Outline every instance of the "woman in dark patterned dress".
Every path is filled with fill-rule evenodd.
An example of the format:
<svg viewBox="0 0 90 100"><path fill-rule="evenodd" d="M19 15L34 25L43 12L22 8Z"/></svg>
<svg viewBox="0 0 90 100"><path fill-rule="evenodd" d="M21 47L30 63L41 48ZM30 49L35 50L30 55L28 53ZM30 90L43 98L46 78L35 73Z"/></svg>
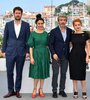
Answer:
<svg viewBox="0 0 90 100"><path fill-rule="evenodd" d="M88 43L89 38L88 34L85 33L87 32L83 32L81 26L82 28L82 23L80 19L75 19L73 22L73 26L75 30L75 33L74 31L71 37L71 42L72 48L70 54L69 62L70 70L70 79L74 80L73 81L73 86L74 96L72 97L77 98L78 98L78 94L77 83L79 81L81 82L82 92L82 96L84 100L86 100L87 96L86 95L86 63L90 62L89 61L89 57L90 55L87 53L89 52Z"/></svg>

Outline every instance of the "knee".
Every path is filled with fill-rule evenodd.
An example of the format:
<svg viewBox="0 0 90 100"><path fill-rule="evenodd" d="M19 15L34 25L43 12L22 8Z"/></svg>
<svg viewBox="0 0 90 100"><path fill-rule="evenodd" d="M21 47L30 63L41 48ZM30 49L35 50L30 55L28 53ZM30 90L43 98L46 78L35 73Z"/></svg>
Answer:
<svg viewBox="0 0 90 100"><path fill-rule="evenodd" d="M57 77L59 73L60 72L53 72L53 77Z"/></svg>
<svg viewBox="0 0 90 100"><path fill-rule="evenodd" d="M66 77L66 73L61 73L61 75L62 77Z"/></svg>
<svg viewBox="0 0 90 100"><path fill-rule="evenodd" d="M15 74L13 72L9 71L7 71L7 76L13 76Z"/></svg>

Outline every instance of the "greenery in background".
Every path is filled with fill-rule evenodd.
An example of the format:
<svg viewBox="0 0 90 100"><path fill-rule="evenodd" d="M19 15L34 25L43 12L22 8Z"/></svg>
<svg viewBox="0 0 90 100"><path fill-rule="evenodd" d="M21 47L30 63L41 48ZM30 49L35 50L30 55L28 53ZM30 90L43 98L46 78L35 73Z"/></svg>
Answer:
<svg viewBox="0 0 90 100"><path fill-rule="evenodd" d="M69 9L69 6L74 5L76 5L80 2L77 0L71 0L70 2L63 4L60 5L56 7L55 11L55 15L59 15L61 12L62 14L61 9L63 6L67 6ZM70 11L66 13L62 13L65 14L67 16L71 15L73 13Z"/></svg>
<svg viewBox="0 0 90 100"><path fill-rule="evenodd" d="M3 37L4 36L0 35L0 50L2 46Z"/></svg>
<svg viewBox="0 0 90 100"><path fill-rule="evenodd" d="M90 6L87 7L88 14L90 14Z"/></svg>

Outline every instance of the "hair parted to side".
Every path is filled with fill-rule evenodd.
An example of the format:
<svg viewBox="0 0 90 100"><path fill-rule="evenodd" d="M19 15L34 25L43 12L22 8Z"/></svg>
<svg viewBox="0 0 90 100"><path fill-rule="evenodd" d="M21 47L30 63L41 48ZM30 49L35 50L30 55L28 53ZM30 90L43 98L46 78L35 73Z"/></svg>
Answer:
<svg viewBox="0 0 90 100"><path fill-rule="evenodd" d="M23 9L20 7L18 6L13 9L13 13L15 13L16 10L22 11L20 12L23 13Z"/></svg>
<svg viewBox="0 0 90 100"><path fill-rule="evenodd" d="M40 20L42 20L44 24L44 20L41 15L42 14L37 14L36 17L35 23L38 24L36 23Z"/></svg>
<svg viewBox="0 0 90 100"><path fill-rule="evenodd" d="M82 26L82 21L78 18L76 19L74 19L73 21L73 25L74 27L75 22L79 22Z"/></svg>

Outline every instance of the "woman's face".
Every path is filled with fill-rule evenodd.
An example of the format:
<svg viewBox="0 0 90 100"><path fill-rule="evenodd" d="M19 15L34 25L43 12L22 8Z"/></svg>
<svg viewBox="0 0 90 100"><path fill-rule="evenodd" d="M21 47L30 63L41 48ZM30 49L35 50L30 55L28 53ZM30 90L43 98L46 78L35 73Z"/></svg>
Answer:
<svg viewBox="0 0 90 100"><path fill-rule="evenodd" d="M81 31L81 28L82 26L80 22L74 22L74 29L77 31Z"/></svg>
<svg viewBox="0 0 90 100"><path fill-rule="evenodd" d="M38 26L36 26L38 30L43 30L44 28L44 22L41 20L39 20L36 25Z"/></svg>

